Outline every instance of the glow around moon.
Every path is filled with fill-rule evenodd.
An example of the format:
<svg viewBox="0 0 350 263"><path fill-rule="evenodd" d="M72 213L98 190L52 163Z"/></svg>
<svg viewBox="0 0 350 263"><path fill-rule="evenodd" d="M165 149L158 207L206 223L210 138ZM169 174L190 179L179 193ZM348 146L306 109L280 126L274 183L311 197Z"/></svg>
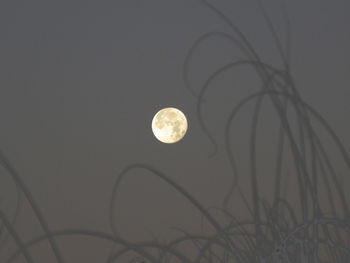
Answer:
<svg viewBox="0 0 350 263"><path fill-rule="evenodd" d="M160 141L164 143L168 143L168 144L177 142L183 138L186 133L188 126L187 120L184 114L178 109L169 107L170 108L165 108L157 112L154 117L152 121L152 130L155 137Z"/></svg>

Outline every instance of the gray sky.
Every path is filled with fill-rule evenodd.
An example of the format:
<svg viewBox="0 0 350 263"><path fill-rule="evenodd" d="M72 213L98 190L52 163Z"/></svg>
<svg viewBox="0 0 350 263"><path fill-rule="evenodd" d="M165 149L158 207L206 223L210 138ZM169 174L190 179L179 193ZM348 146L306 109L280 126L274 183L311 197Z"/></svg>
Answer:
<svg viewBox="0 0 350 263"><path fill-rule="evenodd" d="M216 30L230 32L228 26L199 1L190 0L66 1L33 1L5 0L0 2L0 117L1 121L0 146L12 162L29 188L52 229L80 227L109 231L108 210L112 187L118 173L126 166L134 162L146 163L158 168L190 192L207 207L220 205L231 181L230 170L223 142L225 122L232 107L243 98L260 89L248 68L225 74L217 80L207 94L204 106L204 119L219 145L218 153L209 159L212 147L199 125L196 115L196 100L185 87L182 78L182 69L186 54L193 43L203 33ZM285 1L290 16L292 32L292 72L301 95L328 120L342 140L346 149L350 147L349 103L350 89L350 31L349 0L312 0L308 1ZM143 172L135 171L134 175L123 183L118 201L118 216L121 234L133 240L153 237L152 233L165 239L173 234L169 227L179 226L190 231L200 231L200 215L192 206L168 186ZM281 63L274 43L255 1L219 1L210 1L229 16L240 27L265 61L281 68ZM212 71L230 61L244 56L228 42L217 39L204 43L195 53L189 67L190 82L197 91ZM183 110L189 121L189 131L182 141L173 145L161 144L152 136L150 123L158 108L174 106ZM67 262L101 262L109 252L109 243L79 238L63 238L58 241ZM236 144L235 151L242 154L240 163L245 170L248 143L244 140L249 130L248 118L252 117L248 106L234 124ZM274 150L269 146L274 143L276 116L267 109L264 119L261 147L262 164L273 158ZM26 202L16 229L27 240L43 232ZM0 204L9 215L13 215L16 193L13 182L2 171L0 185ZM264 2L283 44L286 37L279 0ZM32 251L45 262L54 262L48 245L41 245ZM272 178L262 172L263 180L260 188L268 196ZM237 198L232 203L232 210L239 215L248 213ZM0 259L7 257L7 253L0 250ZM242 189L246 181L242 178Z"/></svg>

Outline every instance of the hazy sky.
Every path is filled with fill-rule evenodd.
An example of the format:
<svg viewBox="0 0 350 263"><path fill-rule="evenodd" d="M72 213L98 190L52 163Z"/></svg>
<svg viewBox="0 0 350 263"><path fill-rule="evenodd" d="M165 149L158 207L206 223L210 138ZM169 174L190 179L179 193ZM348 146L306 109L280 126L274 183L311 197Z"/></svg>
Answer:
<svg viewBox="0 0 350 263"><path fill-rule="evenodd" d="M127 165L137 162L150 164L164 172L190 192L207 207L219 205L231 182L230 169L224 149L223 138L225 122L232 107L244 97L260 89L250 70L244 69L225 74L217 80L207 94L204 106L204 118L219 146L218 153L212 158L208 157L212 150L212 146L198 124L196 113L196 100L185 87L182 77L183 64L189 48L200 35L215 30L230 32L228 26L198 0L46 1L3 0L0 4L0 146L17 169L32 193L52 229L80 227L109 231L108 210L112 187L118 173ZM292 34L292 72L301 95L328 120L343 141L346 148L350 149L349 101L350 93L350 3L345 0L312 0L308 1L284 1L290 15ZM169 226L180 226L188 230L199 231L200 216L188 203L168 186L143 172L136 172L123 183L118 201L119 226L123 235L138 240L155 234L165 239L170 232ZM247 36L264 60L278 67L282 65L271 35L254 0L218 1L210 1L231 18ZM223 40L214 39L201 45L195 53L189 67L189 77L194 89L198 91L208 75L224 63L243 57L239 50ZM182 141L173 145L162 144L155 139L151 132L151 121L156 111L165 106L174 106L183 110L189 121L189 131ZM77 238L63 238L58 241L68 262L101 262L110 251L107 243ZM17 228L26 240L42 233L33 213L25 202ZM0 204L10 216L13 212L16 196L14 183L2 172L0 184ZM245 163L244 153L248 145L245 140L249 127L247 120L252 115L248 108L235 123L236 135L235 151L242 154L242 167ZM274 133L268 129L277 121L274 114L270 119L268 109L264 118L261 153L264 162L275 152L272 148ZM264 2L283 44L286 37L279 0L269 0ZM54 262L48 245L42 245L33 250L33 255L41 255L43 262ZM262 188L268 195L270 179L266 173ZM238 200L233 209L237 214L244 213Z"/></svg>

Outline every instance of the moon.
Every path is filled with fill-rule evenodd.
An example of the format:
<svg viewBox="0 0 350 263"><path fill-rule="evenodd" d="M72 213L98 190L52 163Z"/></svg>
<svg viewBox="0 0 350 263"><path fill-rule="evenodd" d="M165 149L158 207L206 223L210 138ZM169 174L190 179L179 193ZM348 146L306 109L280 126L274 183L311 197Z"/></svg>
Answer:
<svg viewBox="0 0 350 263"><path fill-rule="evenodd" d="M178 109L171 107L167 107L169 108L164 108L158 111L153 118L152 123L152 130L155 137L160 141L168 144L175 143L181 140L185 135L187 131L188 127L186 116Z"/></svg>

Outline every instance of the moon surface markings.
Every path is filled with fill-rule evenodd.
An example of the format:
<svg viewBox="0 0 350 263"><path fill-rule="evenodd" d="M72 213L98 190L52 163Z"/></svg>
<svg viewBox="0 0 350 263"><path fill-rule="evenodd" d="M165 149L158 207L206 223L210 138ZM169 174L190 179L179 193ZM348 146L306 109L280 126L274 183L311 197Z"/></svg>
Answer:
<svg viewBox="0 0 350 263"><path fill-rule="evenodd" d="M175 108L169 107L161 110L156 113L152 121L152 130L155 137L160 141L164 143L174 143L179 141L183 138L187 131L188 125L186 117L181 111Z"/></svg>

